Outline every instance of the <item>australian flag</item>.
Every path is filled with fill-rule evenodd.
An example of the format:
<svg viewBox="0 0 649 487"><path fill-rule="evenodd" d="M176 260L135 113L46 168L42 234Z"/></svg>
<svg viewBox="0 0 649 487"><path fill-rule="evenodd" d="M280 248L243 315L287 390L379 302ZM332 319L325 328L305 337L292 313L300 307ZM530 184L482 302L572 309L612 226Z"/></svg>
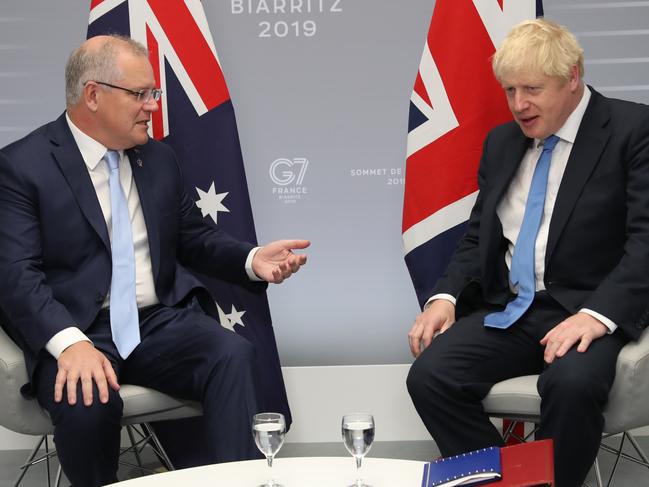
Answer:
<svg viewBox="0 0 649 487"><path fill-rule="evenodd" d="M163 92L158 111L153 113L151 126L152 136L171 145L182 162L187 192L194 196L206 222L219 227L238 239L256 244L256 235L233 107L201 2L197 0L92 0L87 38L102 34L118 33L129 36L147 46L157 83ZM259 398L262 410L282 412L289 426L291 419L266 295L251 293L240 287L198 275L212 293L218 308L220 324L244 336L257 347ZM178 425L165 424L157 428L176 468L200 463L200 459L183 457L183 442L165 441ZM184 420L182 428L186 433L189 428L196 434L202 432L197 420Z"/></svg>
<svg viewBox="0 0 649 487"><path fill-rule="evenodd" d="M464 233L465 225L477 196L477 173L483 141L490 129L511 119L505 97L491 70L491 57L512 26L526 19L543 15L541 0L437 0L411 98L408 130L406 176L402 227L405 259L421 306L431 297L426 294L445 270L457 243Z"/></svg>

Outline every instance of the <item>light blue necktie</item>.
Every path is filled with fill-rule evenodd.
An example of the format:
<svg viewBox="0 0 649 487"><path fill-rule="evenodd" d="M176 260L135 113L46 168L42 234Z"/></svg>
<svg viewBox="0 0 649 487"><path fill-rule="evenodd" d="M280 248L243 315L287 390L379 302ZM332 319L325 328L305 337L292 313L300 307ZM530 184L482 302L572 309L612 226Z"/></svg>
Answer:
<svg viewBox="0 0 649 487"><path fill-rule="evenodd" d="M510 280L513 284L518 286L518 293L515 299L509 302L504 310L486 315L484 321L484 326L498 328L507 328L513 324L527 311L533 300L535 293L535 244L543 213L550 164L553 150L559 140L556 135L552 135L545 139L542 151L535 168L528 196L523 220L513 254L510 273Z"/></svg>
<svg viewBox="0 0 649 487"><path fill-rule="evenodd" d="M134 249L130 219L126 199L120 182L119 171L119 152L112 150L108 150L104 158L108 164L110 172L109 182L111 202L112 224L112 238L111 242L112 256L112 274L109 305L111 328L113 340L121 357L126 359L133 350L140 342L138 311L136 302Z"/></svg>

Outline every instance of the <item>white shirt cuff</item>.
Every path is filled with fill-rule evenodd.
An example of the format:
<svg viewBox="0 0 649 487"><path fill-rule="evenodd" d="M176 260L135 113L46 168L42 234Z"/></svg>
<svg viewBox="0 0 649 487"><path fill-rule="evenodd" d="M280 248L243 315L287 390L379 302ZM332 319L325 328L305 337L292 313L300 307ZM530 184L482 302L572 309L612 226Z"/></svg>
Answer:
<svg viewBox="0 0 649 487"><path fill-rule="evenodd" d="M259 278L254 272L252 268L252 262L257 252L261 247L255 247L249 253L245 263L245 269L248 276L251 281L263 281L263 279Z"/></svg>
<svg viewBox="0 0 649 487"><path fill-rule="evenodd" d="M424 309L427 309L434 300L442 299L446 300L450 302L455 306L456 304L456 298L453 296L449 294L444 293L440 293L435 295L428 299L424 306Z"/></svg>
<svg viewBox="0 0 649 487"><path fill-rule="evenodd" d="M609 329L608 334L613 333L618 327L616 324L606 317L592 310L585 308L583 308L578 311L588 314L601 322Z"/></svg>
<svg viewBox="0 0 649 487"><path fill-rule="evenodd" d="M67 348L75 343L82 341L91 341L78 327L69 327L62 330L56 334L49 340L45 346L46 350L57 360L62 352Z"/></svg>

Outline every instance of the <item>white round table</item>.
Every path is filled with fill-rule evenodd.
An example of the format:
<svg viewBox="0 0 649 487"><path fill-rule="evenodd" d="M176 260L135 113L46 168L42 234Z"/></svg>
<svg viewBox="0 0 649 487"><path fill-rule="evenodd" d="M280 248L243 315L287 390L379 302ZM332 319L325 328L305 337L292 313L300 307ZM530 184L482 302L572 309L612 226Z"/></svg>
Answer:
<svg viewBox="0 0 649 487"><path fill-rule="evenodd" d="M252 460L211 465L151 475L112 484L121 487L198 487L202 486L255 487L269 479L269 471L266 460ZM286 487L344 487L354 483L356 476L355 460L350 457L313 457L275 458L272 469L272 478ZM364 458L360 473L364 482L374 487L421 487L424 462L390 459Z"/></svg>

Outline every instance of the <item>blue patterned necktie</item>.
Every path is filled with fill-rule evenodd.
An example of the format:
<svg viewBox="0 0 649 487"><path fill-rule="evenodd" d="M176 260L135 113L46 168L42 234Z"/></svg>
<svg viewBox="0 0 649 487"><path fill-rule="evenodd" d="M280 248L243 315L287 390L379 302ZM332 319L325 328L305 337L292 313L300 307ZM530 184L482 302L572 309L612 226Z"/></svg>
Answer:
<svg viewBox="0 0 649 487"><path fill-rule="evenodd" d="M119 171L119 152L112 150L108 150L104 158L108 164L110 172L109 182L111 203L112 223L112 238L111 242L112 258L112 274L109 305L111 329L114 342L121 357L126 359L133 350L140 342L139 322L135 286L135 265L134 250L131 226L126 199L120 182Z"/></svg>
<svg viewBox="0 0 649 487"><path fill-rule="evenodd" d="M535 168L529 191L523 219L513 253L510 274L510 280L513 284L518 286L518 293L515 299L509 302L504 310L486 315L484 321L484 326L496 328L507 328L513 324L527 311L533 300L535 293L535 244L543 213L550 164L553 150L559 140L556 135L552 135L545 139L542 151Z"/></svg>

